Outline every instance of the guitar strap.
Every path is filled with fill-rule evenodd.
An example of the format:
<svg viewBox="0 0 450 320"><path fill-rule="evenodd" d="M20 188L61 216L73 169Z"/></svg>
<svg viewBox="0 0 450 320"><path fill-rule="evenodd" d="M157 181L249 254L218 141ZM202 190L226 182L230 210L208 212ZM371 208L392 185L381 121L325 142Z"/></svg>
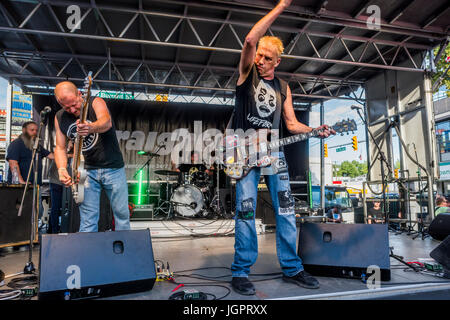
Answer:
<svg viewBox="0 0 450 320"><path fill-rule="evenodd" d="M281 95L281 86L280 81L277 77L273 78L275 79L274 83L275 87L277 102L279 101L279 105L278 103L277 106L273 119L272 125L272 129L280 129L280 122L281 112L283 104L283 101Z"/></svg>

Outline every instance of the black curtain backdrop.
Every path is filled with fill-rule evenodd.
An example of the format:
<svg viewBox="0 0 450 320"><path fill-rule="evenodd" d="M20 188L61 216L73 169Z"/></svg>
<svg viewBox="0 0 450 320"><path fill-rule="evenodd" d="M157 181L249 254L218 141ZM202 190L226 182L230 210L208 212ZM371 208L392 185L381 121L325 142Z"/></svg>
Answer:
<svg viewBox="0 0 450 320"><path fill-rule="evenodd" d="M151 160L150 179L155 180L154 170L163 169L170 169L171 165L170 153L171 147L176 146L177 142L166 141L174 131L179 133L179 139L185 139L190 134L193 148L196 138L207 130L217 129L223 133L232 111L232 106L162 102L135 100L105 99L109 109L116 128L116 132L127 169L127 176L129 180L136 180L133 176L143 163L147 161L147 156L137 154L138 150L155 151L158 145L163 143L167 146L159 151L162 156ZM307 141L298 143L285 147L285 151L291 179L300 180L306 180L306 173L309 168L309 145ZM43 95L33 95L33 105L37 121L39 112L48 104L52 109L46 131L42 138L48 137L45 146L52 151L54 146L54 117L60 107L53 96ZM298 112L296 114L298 120L306 124L309 122L309 112ZM284 130L284 137L290 134Z"/></svg>

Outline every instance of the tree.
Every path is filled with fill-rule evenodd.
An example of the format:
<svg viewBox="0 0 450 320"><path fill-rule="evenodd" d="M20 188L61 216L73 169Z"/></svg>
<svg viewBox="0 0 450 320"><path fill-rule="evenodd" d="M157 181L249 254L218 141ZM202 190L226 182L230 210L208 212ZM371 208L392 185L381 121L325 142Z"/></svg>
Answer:
<svg viewBox="0 0 450 320"><path fill-rule="evenodd" d="M368 167L367 162L365 162L361 163L357 162L358 172L359 170L359 176L367 174L368 170Z"/></svg>
<svg viewBox="0 0 450 320"><path fill-rule="evenodd" d="M436 64L436 73L432 76L433 83L437 81L443 74L447 69L450 63L446 61L447 57L450 57L450 43L444 50L439 61ZM450 97L450 70L444 77L442 81L441 85L445 86L447 90L447 96ZM434 55L436 56L438 51L440 47L437 47L434 51ZM437 87L436 91L440 89L438 88Z"/></svg>
<svg viewBox="0 0 450 320"><path fill-rule="evenodd" d="M352 177L353 178L358 176L359 174L358 168L354 165L354 163L347 161L343 161L340 166L340 168L338 172L338 176L348 177Z"/></svg>
<svg viewBox="0 0 450 320"><path fill-rule="evenodd" d="M347 161L343 161L340 165L334 165L335 170L336 168L337 174L338 176L355 178L356 177L361 176L367 174L367 162L361 163L355 160L351 162Z"/></svg>

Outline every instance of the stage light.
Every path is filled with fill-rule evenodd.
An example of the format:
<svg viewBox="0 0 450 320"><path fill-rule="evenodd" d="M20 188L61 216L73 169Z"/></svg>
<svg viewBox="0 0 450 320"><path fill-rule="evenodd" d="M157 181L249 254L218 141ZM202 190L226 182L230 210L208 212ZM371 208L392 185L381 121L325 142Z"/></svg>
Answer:
<svg viewBox="0 0 450 320"><path fill-rule="evenodd" d="M142 204L141 203L142 189L143 172L143 170L141 170L139 171L138 186L138 205Z"/></svg>

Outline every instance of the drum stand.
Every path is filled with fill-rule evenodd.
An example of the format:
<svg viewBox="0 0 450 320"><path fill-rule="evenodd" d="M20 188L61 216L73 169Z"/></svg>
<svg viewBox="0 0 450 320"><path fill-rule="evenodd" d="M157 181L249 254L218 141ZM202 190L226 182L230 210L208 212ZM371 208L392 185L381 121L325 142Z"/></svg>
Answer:
<svg viewBox="0 0 450 320"><path fill-rule="evenodd" d="M170 176L166 174L165 178L166 186L166 194L165 198L161 203L161 196L159 200L158 206L155 210L156 214L160 211L166 215L167 215L167 219L169 219L173 213L173 202L170 201L169 192L169 182Z"/></svg>
<svg viewBox="0 0 450 320"><path fill-rule="evenodd" d="M217 164L216 173L216 187L215 185L216 190L215 194L211 201L209 205L214 215L221 216L225 217L225 213L222 204L221 206L220 195L219 183L220 169L220 164Z"/></svg>

